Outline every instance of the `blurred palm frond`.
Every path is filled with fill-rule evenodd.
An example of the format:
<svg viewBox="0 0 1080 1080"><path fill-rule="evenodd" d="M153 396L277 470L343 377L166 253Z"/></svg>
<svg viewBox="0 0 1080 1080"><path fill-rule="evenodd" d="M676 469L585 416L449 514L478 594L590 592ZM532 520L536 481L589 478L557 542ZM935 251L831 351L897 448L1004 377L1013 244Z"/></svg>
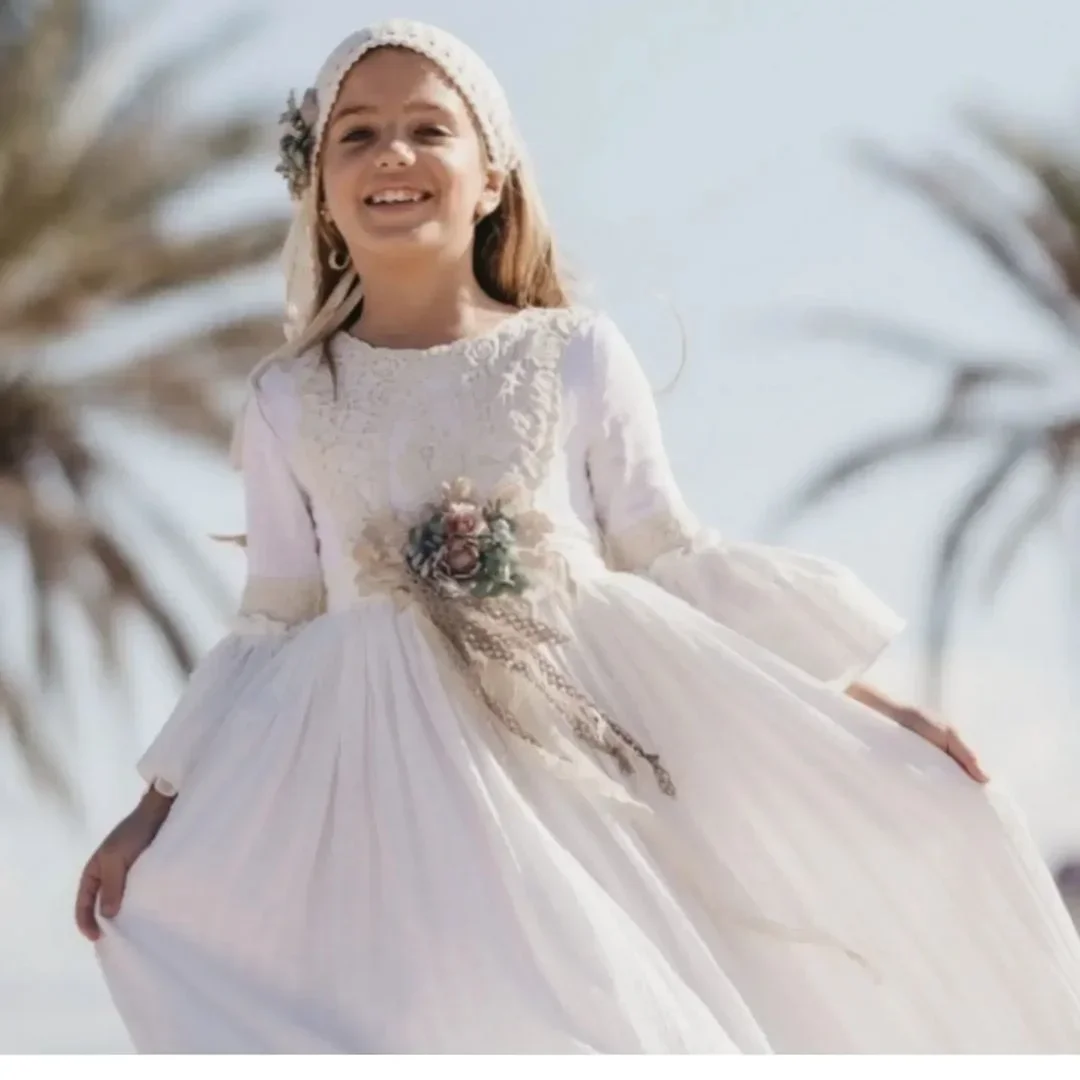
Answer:
<svg viewBox="0 0 1080 1080"><path fill-rule="evenodd" d="M1055 876L1055 880L1067 909L1075 924L1080 928L1080 860L1073 860L1062 863L1057 869Z"/></svg>
<svg viewBox="0 0 1080 1080"><path fill-rule="evenodd" d="M244 28L239 22L140 71L131 59L141 46L137 25L105 32L92 0L16 0L0 5L0 206L0 489L0 540L11 539L28 567L33 665L24 677L0 657L0 718L29 772L51 792L68 797L72 790L46 735L45 697L63 683L58 611L74 604L92 633L104 671L120 678L125 672L118 641L121 624L132 616L152 628L177 671L190 672L196 650L173 602L152 579L108 513L109 498L121 497L212 604L224 607L226 593L196 547L90 434L94 417L109 415L220 453L227 447L231 425L229 396L258 358L281 343L278 314L238 311L212 326L187 325L180 334L163 334L112 366L88 364L59 375L53 360L57 348L101 321L259 266L280 251L288 216L268 212L197 235L168 228L167 214L176 199L249 162L272 144L272 126L263 118L238 112L209 120L178 113L197 68L233 45Z"/></svg>
<svg viewBox="0 0 1080 1080"><path fill-rule="evenodd" d="M1059 142L981 113L968 116L968 128L1001 165L1022 181L1027 195L1009 195L986 174L953 156L926 162L908 162L875 143L858 143L855 158L868 172L922 201L984 261L996 269L1013 294L1045 320L1062 343L1052 355L972 347L886 316L842 310L815 311L799 320L800 328L820 339L848 343L912 364L939 379L938 398L927 419L891 434L877 435L838 456L799 485L776 511L775 521L784 525L886 465L935 452L975 446L988 454L982 471L946 515L931 577L924 664L930 698L939 700L954 618L962 585L985 539L992 552L982 576L982 595L992 601L1031 539L1058 522L1061 508L1080 472L1080 395L1075 392L1080 358L1080 159ZM1034 474L1042 477L1033 498L1002 527L999 523L1010 485Z"/></svg>

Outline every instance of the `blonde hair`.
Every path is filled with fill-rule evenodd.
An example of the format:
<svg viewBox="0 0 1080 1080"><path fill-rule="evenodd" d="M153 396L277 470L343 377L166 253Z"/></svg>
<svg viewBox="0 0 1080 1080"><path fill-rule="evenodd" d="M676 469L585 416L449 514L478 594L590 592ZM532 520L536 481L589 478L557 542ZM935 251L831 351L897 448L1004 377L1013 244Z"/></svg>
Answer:
<svg viewBox="0 0 1080 1080"><path fill-rule="evenodd" d="M473 265L476 278L484 292L497 301L518 308L555 308L568 306L571 302L570 290L558 264L553 236L532 177L525 166L520 165L509 173L498 208L478 223L475 230Z"/></svg>

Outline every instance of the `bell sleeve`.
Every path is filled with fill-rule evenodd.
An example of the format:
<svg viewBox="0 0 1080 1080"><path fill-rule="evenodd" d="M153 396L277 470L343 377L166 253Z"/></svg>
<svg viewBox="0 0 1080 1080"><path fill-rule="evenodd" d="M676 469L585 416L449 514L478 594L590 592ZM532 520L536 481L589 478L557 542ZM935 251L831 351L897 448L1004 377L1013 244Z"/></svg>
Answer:
<svg viewBox="0 0 1080 1080"><path fill-rule="evenodd" d="M773 546L730 540L699 522L679 491L664 445L652 390L629 344L609 319L597 319L592 340L593 401L588 422L587 467L597 521L604 540L606 558L613 569L644 576L727 627L823 682L845 687L858 677L902 628L903 622L847 569L826 559Z"/></svg>
<svg viewBox="0 0 1080 1080"><path fill-rule="evenodd" d="M172 714L138 763L139 774L165 796L176 795L207 748L221 722L249 687L261 680L298 629L322 612L324 604L323 584L315 530L309 505L288 463L281 432L285 418L280 403L257 387L249 398L238 427L236 447L243 478L247 528L246 542L247 578L238 613L230 632L200 661Z"/></svg>

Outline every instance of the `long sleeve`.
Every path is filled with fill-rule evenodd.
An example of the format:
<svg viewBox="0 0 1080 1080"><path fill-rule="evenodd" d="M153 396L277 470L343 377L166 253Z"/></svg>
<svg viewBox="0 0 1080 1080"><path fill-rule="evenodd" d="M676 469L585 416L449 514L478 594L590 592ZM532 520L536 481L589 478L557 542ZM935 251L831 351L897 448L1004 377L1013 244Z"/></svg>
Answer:
<svg viewBox="0 0 1080 1080"><path fill-rule="evenodd" d="M251 685L264 678L281 651L288 647L294 631L323 611L323 587L316 536L308 504L289 467L282 437L288 398L255 390L250 396L238 428L238 447L245 495L247 580L233 630L202 659L167 722L139 762L140 775L165 795L175 795L202 756L212 750L213 739L221 721Z"/></svg>
<svg viewBox="0 0 1080 1080"><path fill-rule="evenodd" d="M244 485L247 532L247 580L235 629L240 633L283 632L320 614L323 603L323 582L316 535L308 502L294 476L286 456L282 434L289 420L282 407L293 403L281 393L276 398L257 391L250 397L242 422L239 452Z"/></svg>
<svg viewBox="0 0 1080 1080"><path fill-rule="evenodd" d="M856 678L902 628L902 621L848 570L828 560L778 547L729 540L698 522L679 490L666 453L651 387L628 343L610 320L598 318L593 334L593 392L587 462L596 515L605 539L607 558L615 569L643 575L723 624L822 681L841 685Z"/></svg>

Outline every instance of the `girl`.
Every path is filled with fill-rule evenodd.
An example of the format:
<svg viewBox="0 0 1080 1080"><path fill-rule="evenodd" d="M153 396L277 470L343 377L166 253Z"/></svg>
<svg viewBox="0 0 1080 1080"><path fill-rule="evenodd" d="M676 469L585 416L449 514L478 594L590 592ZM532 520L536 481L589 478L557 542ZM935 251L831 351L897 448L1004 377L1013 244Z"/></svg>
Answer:
<svg viewBox="0 0 1080 1080"><path fill-rule="evenodd" d="M257 370L236 440L246 487L249 575L238 626L203 662L179 706L140 764L150 790L89 861L78 892L77 924L97 945L109 988L138 1049L163 1052L1055 1052L1080 1050L1080 944L1028 837L953 733L854 682L899 628L896 619L843 569L808 556L729 541L699 527L674 484L648 385L626 342L608 319L570 306L503 95L491 72L461 42L422 24L392 21L347 38L286 121L282 166L297 208L287 252L289 345Z"/></svg>

